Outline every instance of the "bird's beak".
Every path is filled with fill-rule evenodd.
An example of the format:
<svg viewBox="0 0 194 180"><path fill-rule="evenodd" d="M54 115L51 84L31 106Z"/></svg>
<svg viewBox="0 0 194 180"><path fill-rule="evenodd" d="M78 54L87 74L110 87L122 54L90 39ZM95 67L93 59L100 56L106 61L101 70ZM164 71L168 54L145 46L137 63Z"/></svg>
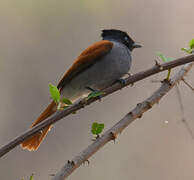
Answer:
<svg viewBox="0 0 194 180"><path fill-rule="evenodd" d="M133 44L133 48L141 48L142 46L143 45L137 44L135 41Z"/></svg>

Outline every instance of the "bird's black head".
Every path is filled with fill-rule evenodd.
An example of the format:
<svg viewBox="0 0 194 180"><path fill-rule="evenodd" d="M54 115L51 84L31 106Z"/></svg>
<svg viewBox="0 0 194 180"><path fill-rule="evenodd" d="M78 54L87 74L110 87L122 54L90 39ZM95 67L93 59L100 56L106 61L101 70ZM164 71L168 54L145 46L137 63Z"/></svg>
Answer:
<svg viewBox="0 0 194 180"><path fill-rule="evenodd" d="M102 34L101 35L104 41L105 40L114 40L122 43L128 47L131 51L135 48L139 48L142 47L142 46L135 43L132 38L130 38L128 34L125 32L119 30L113 29L109 29L107 30L102 30Z"/></svg>

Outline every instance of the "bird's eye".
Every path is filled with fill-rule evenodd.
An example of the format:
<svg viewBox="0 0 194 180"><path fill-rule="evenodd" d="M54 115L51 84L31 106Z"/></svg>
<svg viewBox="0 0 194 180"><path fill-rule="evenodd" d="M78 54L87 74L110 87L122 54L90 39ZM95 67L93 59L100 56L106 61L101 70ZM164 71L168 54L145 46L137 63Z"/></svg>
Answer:
<svg viewBox="0 0 194 180"><path fill-rule="evenodd" d="M129 42L129 40L127 36L124 37L124 38L127 43Z"/></svg>

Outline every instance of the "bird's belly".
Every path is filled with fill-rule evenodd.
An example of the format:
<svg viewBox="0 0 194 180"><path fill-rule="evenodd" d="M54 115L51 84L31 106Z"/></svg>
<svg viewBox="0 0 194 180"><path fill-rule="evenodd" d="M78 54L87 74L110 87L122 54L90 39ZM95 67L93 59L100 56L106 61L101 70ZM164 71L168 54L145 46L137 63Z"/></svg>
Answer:
<svg viewBox="0 0 194 180"><path fill-rule="evenodd" d="M130 68L131 62L131 58L130 54L118 55L119 54L113 51L112 53L105 56L95 64L81 73L79 74L70 81L64 88L62 92L62 96L69 99L74 102L75 101L83 97L85 97L92 91L90 91L85 87L89 87L95 90L101 90L107 87L112 84L128 72Z"/></svg>

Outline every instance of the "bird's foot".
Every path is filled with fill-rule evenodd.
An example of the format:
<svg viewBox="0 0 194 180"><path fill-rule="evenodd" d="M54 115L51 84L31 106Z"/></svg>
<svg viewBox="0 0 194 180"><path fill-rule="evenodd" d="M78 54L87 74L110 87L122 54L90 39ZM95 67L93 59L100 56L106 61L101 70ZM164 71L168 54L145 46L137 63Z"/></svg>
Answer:
<svg viewBox="0 0 194 180"><path fill-rule="evenodd" d="M123 85L123 86L127 84L127 83L126 79L121 78L117 81L122 85Z"/></svg>
<svg viewBox="0 0 194 180"><path fill-rule="evenodd" d="M98 90L96 90L90 87L86 87L86 89L90 90L92 92L88 95L87 100L89 100L91 98L98 97L98 98L101 102L102 95L105 93Z"/></svg>

